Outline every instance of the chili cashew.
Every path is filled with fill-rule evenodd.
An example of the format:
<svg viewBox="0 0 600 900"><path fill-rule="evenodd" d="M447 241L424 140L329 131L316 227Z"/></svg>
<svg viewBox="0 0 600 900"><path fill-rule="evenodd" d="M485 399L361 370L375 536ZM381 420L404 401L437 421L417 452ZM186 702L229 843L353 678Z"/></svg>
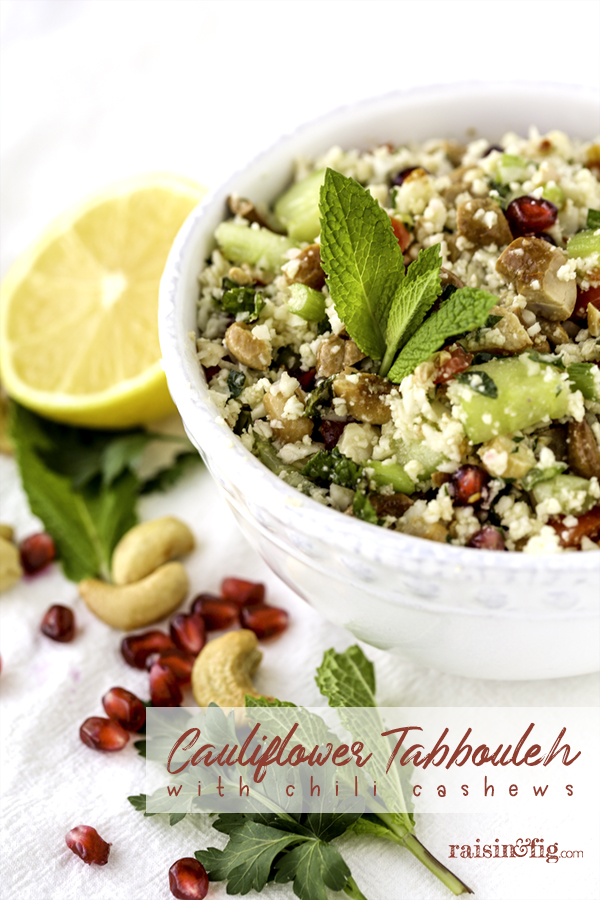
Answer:
<svg viewBox="0 0 600 900"><path fill-rule="evenodd" d="M4 536L0 536L0 592L7 590L15 584L21 577L23 573L20 561L19 549L8 539Z"/></svg>
<svg viewBox="0 0 600 900"><path fill-rule="evenodd" d="M190 552L194 547L194 536L186 524L174 517L167 516L139 524L126 533L114 550L112 564L112 574L114 583L118 585L126 585L140 580L167 562Z"/></svg>
<svg viewBox="0 0 600 900"><path fill-rule="evenodd" d="M259 649L256 635L251 630L243 629L230 632L206 644L196 659L192 672L191 681L193 694L199 706L207 707L212 701L222 707L245 707L245 696L260 697L264 695L257 692L252 682L252 677L262 658L262 653Z"/></svg>
<svg viewBox="0 0 600 900"><path fill-rule="evenodd" d="M79 592L90 611L112 627L124 630L131 630L145 626L169 614L180 605L188 592L188 577L182 564L178 562L170 562L161 566L141 580L134 583L120 586L112 585L96 579L87 579L79 583Z"/></svg>

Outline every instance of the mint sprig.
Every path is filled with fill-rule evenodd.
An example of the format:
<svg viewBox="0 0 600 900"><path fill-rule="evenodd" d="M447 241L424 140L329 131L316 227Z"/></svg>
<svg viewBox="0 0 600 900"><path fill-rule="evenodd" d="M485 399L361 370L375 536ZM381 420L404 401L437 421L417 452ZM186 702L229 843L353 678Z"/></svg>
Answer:
<svg viewBox="0 0 600 900"><path fill-rule="evenodd" d="M382 377L387 374L400 347L405 344L421 325L426 314L440 294L442 289L440 276L441 260L439 243L419 252L418 259L411 263L393 298L386 329L386 350L379 373Z"/></svg>
<svg viewBox="0 0 600 900"><path fill-rule="evenodd" d="M386 349L386 327L391 304L399 284L404 277L403 256L391 225L389 217L372 196L355 181L327 168L320 196L321 232L321 263L328 277L329 290L336 310L350 335L364 353L375 359L382 359Z"/></svg>
<svg viewBox="0 0 600 900"><path fill-rule="evenodd" d="M442 304L439 310L429 317L404 346L388 374L389 380L398 383L441 347L448 338L481 327L485 322L491 309L498 303L497 297L483 290L467 287L463 287L454 292L451 297Z"/></svg>

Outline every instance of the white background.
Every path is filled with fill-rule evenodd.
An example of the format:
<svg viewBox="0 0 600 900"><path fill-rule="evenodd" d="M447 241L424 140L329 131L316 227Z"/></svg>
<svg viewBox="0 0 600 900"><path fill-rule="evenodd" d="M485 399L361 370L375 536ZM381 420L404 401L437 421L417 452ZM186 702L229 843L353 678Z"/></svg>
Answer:
<svg viewBox="0 0 600 900"><path fill-rule="evenodd" d="M0 5L1 273L52 217L90 191L126 174L162 169L177 171L212 186L281 134L330 109L366 97L425 84L494 80L549 81L597 86L600 4L588 0L420 2L313 2L213 2L133 0L5 0ZM184 821L171 830L161 818L142 819L124 799L142 790L143 764L130 747L112 758L93 753L78 742L77 727L87 715L101 715L100 696L115 683L147 695L146 677L121 663L116 635L82 610L74 589L56 570L15 588L0 601L1 653L3 900L168 900L167 869L176 859L210 843L221 845L218 834ZM266 646L257 684L263 691L309 705L321 702L312 678L326 646L346 647L353 639L321 619L271 575L243 539L205 471L196 473L170 495L144 500L143 517L175 512L192 525L200 542L188 565L195 591L215 589L225 574L267 579L271 600L289 609L293 623L284 637ZM584 861L460 860L454 866L482 900L591 900L598 897L597 837L586 822L543 817L533 821L488 817L422 816L417 833L433 853L445 859L449 843L504 842L536 836L567 849L585 849ZM367 649L378 668L378 698L383 705L593 705L598 701L596 675L554 682L510 684L471 681L424 670ZM360 887L371 900L435 900L450 895L409 856L392 846L362 838L339 842ZM108 866L88 869L64 847L64 833L79 823L93 824L113 846ZM49 604L65 602L75 607L81 631L72 645L51 644L37 633L38 622ZM36 527L21 495L11 460L1 459L2 520L14 523L21 538ZM264 896L291 897L290 888L272 888ZM225 897L224 886L213 886L210 897Z"/></svg>

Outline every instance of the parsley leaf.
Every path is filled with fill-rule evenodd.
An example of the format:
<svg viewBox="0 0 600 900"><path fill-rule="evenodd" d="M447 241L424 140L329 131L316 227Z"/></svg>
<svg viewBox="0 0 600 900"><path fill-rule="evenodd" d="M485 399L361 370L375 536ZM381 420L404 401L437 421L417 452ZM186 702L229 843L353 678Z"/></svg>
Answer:
<svg viewBox="0 0 600 900"><path fill-rule="evenodd" d="M347 488L354 489L362 473L362 467L341 453L336 446L332 451L321 450L309 460L302 470L303 475L323 485L336 484Z"/></svg>
<svg viewBox="0 0 600 900"><path fill-rule="evenodd" d="M302 900L328 900L327 887L334 891L343 891L351 872L337 848L321 840L313 840L302 843L283 856L276 864L277 873L275 879L276 884L293 881L294 894Z"/></svg>
<svg viewBox="0 0 600 900"><path fill-rule="evenodd" d="M272 878L271 870L276 857L290 845L298 842L298 835L282 831L253 821L247 818L243 825L231 830L229 842L223 851L213 848L197 851L194 856L203 865L212 881L227 880L227 894L244 894L252 890L260 892Z"/></svg>
<svg viewBox="0 0 600 900"><path fill-rule="evenodd" d="M388 374L390 380L398 384L420 364L440 348L448 337L472 330L484 324L492 307L498 302L495 296L483 290L464 287L454 292L433 315L429 317L421 327L404 346Z"/></svg>
<svg viewBox="0 0 600 900"><path fill-rule="evenodd" d="M386 336L386 352L379 372L380 376L386 376L400 347L412 336L422 323L425 316L442 291L440 272L441 265L440 244L436 244L420 252L416 260L411 263L394 296L387 323Z"/></svg>
<svg viewBox="0 0 600 900"><path fill-rule="evenodd" d="M320 196L321 230L321 263L328 277L328 287L335 309L350 335L363 352L375 359L382 359L386 348L385 331L391 303L398 286L404 277L403 256L393 231L389 217L372 196L354 180L327 168Z"/></svg>
<svg viewBox="0 0 600 900"><path fill-rule="evenodd" d="M496 399L498 395L498 389L496 384L487 372L481 371L471 371L458 374L455 379L459 382L466 384L474 391L492 399Z"/></svg>
<svg viewBox="0 0 600 900"><path fill-rule="evenodd" d="M246 321L251 322L256 320L265 303L260 293L253 288L248 286L241 286L227 277L223 279L222 285L224 292L220 302L221 307L224 311L234 315L241 313L247 313Z"/></svg>
<svg viewBox="0 0 600 900"><path fill-rule="evenodd" d="M353 503L353 515L362 520L377 525L379 524L379 519L374 508L367 495L366 485L362 485L356 491Z"/></svg>

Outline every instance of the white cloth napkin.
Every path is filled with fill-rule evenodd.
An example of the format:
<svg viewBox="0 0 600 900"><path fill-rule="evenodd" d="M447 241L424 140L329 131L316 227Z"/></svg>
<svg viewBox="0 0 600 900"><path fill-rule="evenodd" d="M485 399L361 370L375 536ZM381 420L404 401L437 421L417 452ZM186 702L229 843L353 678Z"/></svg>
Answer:
<svg viewBox="0 0 600 900"><path fill-rule="evenodd" d="M533 81L547 75L546 61L561 67L554 78L596 84L599 7L594 2L548 3L453 3L335 2L97 2L93 0L5 0L0 7L2 273L51 218L90 191L118 177L142 171L170 168L213 186L283 132L334 107L365 97L420 84L511 76ZM170 829L164 817L142 818L125 799L143 790L144 762L130 746L117 755L96 754L81 743L77 729L86 716L102 714L101 697L109 687L120 684L147 698L147 675L125 666L119 652L120 637L88 612L56 565L48 572L24 581L0 598L0 695L2 815L2 899L11 900L168 900L168 866L203 846L225 844L204 817L199 827L187 819ZM199 547L186 562L194 592L216 589L226 574L266 581L270 601L289 610L292 625L280 639L266 644L256 683L261 691L303 704L321 704L313 675L326 647L345 648L354 638L327 622L281 583L248 546L206 471L195 471L169 494L146 497L140 505L143 519L169 512L190 523ZM591 900L599 895L593 859L597 845L594 808L589 822L504 820L498 817L439 816L419 818L417 833L431 851L445 860L449 844L537 836L585 852L585 862L570 860L555 866L521 860L456 860L455 869L483 900ZM463 679L425 670L365 646L377 669L378 697L382 705L580 705L597 704L597 676L533 683L497 683ZM346 838L338 842L362 891L372 900L437 900L450 894L407 853L377 840ZM29 513L12 460L1 458L2 520L14 524L19 540L40 526ZM107 867L86 867L65 847L64 835L77 824L92 824L113 846ZM75 641L62 646L40 635L39 623L47 607L58 602L74 607L79 627ZM517 55L506 72L509 31L517 34ZM269 887L264 897L292 897L291 887ZM210 897L225 897L224 885L211 885Z"/></svg>

